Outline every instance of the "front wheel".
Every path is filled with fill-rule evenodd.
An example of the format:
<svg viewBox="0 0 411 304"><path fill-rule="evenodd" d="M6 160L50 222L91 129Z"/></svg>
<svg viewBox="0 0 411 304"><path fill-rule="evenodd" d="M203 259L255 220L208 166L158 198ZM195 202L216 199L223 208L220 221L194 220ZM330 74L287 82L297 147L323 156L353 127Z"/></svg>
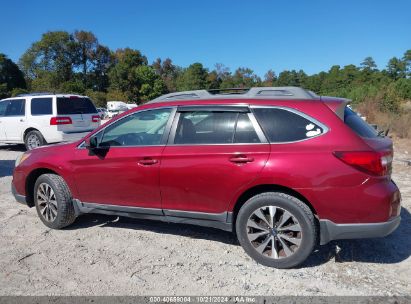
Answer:
<svg viewBox="0 0 411 304"><path fill-rule="evenodd" d="M60 229L69 225L74 222L75 218L76 218L70 190L62 177L55 174L43 174L36 181L34 189L34 200L37 212L41 220L47 227L55 229Z"/></svg>
<svg viewBox="0 0 411 304"><path fill-rule="evenodd" d="M236 231L238 239L247 254L259 263L266 266L278 268L289 268L294 267L302 263L312 252L317 240L317 228L313 214L306 204L294 197L283 193L272 192L257 195L248 200L240 209L237 217L236 226Z"/></svg>

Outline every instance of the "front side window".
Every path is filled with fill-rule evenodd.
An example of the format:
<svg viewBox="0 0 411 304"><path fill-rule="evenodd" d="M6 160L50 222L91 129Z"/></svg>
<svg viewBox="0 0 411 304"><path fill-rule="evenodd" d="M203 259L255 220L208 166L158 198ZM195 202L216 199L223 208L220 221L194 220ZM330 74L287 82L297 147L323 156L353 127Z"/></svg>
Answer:
<svg viewBox="0 0 411 304"><path fill-rule="evenodd" d="M52 98L33 98L31 101L31 115L35 116L38 115L52 115Z"/></svg>
<svg viewBox="0 0 411 304"><path fill-rule="evenodd" d="M171 111L171 109L159 109L155 110L151 110L138 112L130 115L107 127L104 131L100 145L103 146L143 146L160 145L166 125L168 121Z"/></svg>
<svg viewBox="0 0 411 304"><path fill-rule="evenodd" d="M0 102L0 117L3 116L5 116L6 111L8 103L8 101L4 101Z"/></svg>
<svg viewBox="0 0 411 304"><path fill-rule="evenodd" d="M25 100L23 99L14 99L16 100L11 100L5 101L7 104L4 116L24 116L25 114Z"/></svg>
<svg viewBox="0 0 411 304"><path fill-rule="evenodd" d="M253 111L258 121L269 140L272 143L290 142L304 140L318 136L324 133L326 131L321 126L307 118L288 110L277 108L255 108Z"/></svg>

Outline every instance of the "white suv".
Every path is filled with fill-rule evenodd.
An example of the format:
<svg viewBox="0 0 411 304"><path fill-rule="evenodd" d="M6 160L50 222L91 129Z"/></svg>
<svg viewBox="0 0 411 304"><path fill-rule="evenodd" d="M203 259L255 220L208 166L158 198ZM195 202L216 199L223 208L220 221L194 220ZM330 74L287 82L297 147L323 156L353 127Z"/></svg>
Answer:
<svg viewBox="0 0 411 304"><path fill-rule="evenodd" d="M0 142L18 144L23 142L28 150L50 143L77 140L96 128L100 125L100 118L94 105L88 97L77 95L41 93L42 94L26 94L11 98L0 100Z"/></svg>

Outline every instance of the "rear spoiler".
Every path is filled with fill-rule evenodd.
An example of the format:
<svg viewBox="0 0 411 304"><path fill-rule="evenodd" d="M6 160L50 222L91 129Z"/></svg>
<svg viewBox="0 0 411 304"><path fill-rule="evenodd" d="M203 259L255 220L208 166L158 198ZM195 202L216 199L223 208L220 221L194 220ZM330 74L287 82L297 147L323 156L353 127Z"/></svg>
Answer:
<svg viewBox="0 0 411 304"><path fill-rule="evenodd" d="M325 104L342 120L344 121L344 112L345 108L351 101L350 99L334 97L325 96L321 96L320 99Z"/></svg>

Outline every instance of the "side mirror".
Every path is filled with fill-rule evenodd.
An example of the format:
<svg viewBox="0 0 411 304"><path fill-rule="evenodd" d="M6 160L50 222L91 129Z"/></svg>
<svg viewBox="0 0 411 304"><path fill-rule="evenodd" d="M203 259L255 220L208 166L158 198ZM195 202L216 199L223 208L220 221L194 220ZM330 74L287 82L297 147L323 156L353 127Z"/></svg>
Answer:
<svg viewBox="0 0 411 304"><path fill-rule="evenodd" d="M90 150L96 149L98 146L98 141L96 136L90 136L92 137L88 137L85 141L85 147Z"/></svg>

